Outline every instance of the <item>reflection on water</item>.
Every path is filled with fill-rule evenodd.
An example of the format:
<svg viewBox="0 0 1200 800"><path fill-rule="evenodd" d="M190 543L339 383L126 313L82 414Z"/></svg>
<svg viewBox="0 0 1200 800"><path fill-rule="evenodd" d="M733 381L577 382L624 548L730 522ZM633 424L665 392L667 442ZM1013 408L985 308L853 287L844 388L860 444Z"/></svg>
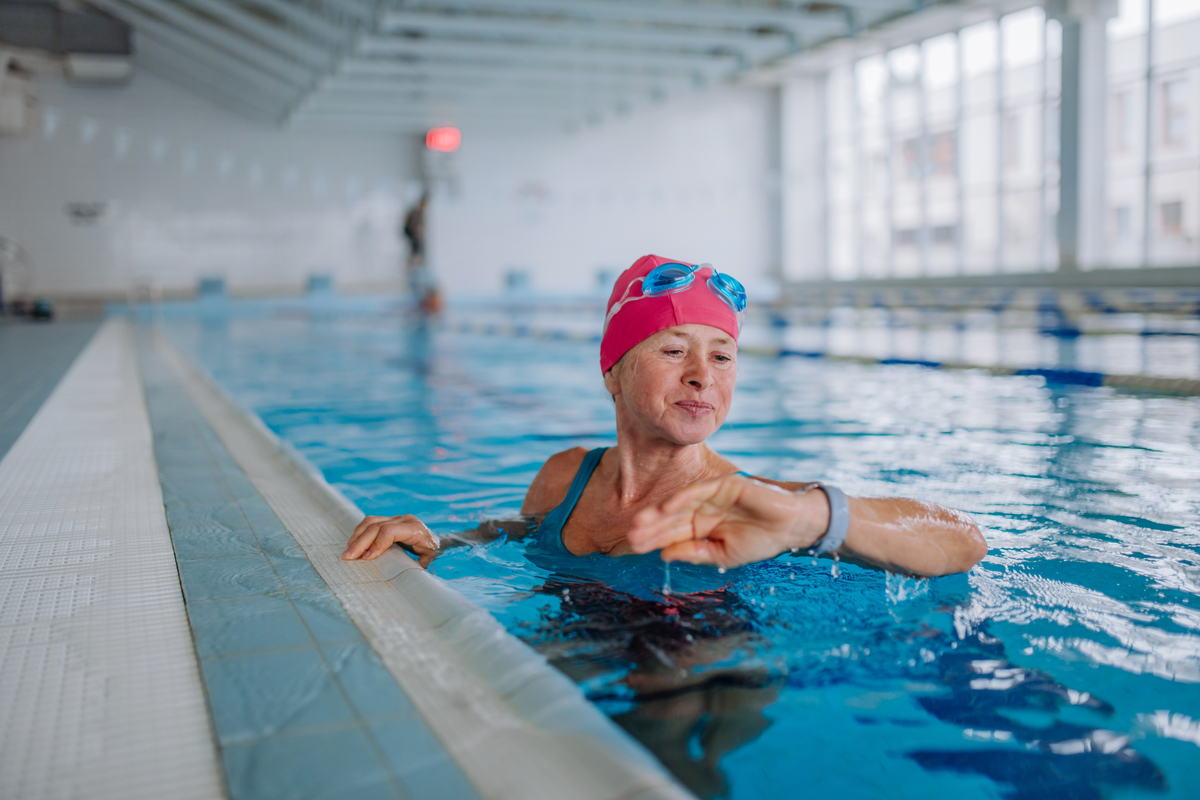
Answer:
<svg viewBox="0 0 1200 800"><path fill-rule="evenodd" d="M532 590L525 603L538 606L537 620L518 623L515 631L566 674L589 689L588 696L645 745L700 798L730 796L729 778L720 763L725 756L758 740L773 723L767 712L784 690L821 690L831 685L887 685L899 676L924 681L913 699L931 717L962 732L949 746L908 748L903 738L895 739L894 750L928 770L984 776L1005 787L1004 795L1011 798L1104 797L1114 788L1159 793L1168 786L1161 767L1131 747L1131 737L1104 727L1117 711L1099 696L1065 686L1043 671L1009 661L1002 641L979 629L963 635L925 621L913 628L900 623L877 602L857 620L807 621L802 597L793 597L794 577L786 588L744 595L737 585L649 599L615 589L605 582L553 577ZM872 714L869 703L848 704L858 726L925 727L930 720ZM828 647L830 627L841 630L858 644ZM848 635L862 625L874 630L866 637ZM756 570L742 570L741 588L755 586L744 579ZM810 595L812 573L797 594ZM554 605L540 603L538 595L554 598ZM879 625L881 612L892 624ZM1080 716L1064 718L1063 708ZM802 752L804 738L793 744ZM950 616L951 608L933 612Z"/></svg>
<svg viewBox="0 0 1200 800"><path fill-rule="evenodd" d="M980 631L959 641L957 649L938 658L940 694L918 698L921 706L939 720L963 728L964 738L985 744L981 749L915 749L906 754L927 769L983 775L1005 787L1005 796L1022 800L1105 797L1116 789L1162 792L1167 784L1161 768L1130 746L1130 737L1110 730L1063 719L1060 712L1063 707L1086 710L1094 717L1112 719L1116 710L1101 698L1063 686L1041 671L1017 666L1006 659L1002 642Z"/></svg>
<svg viewBox="0 0 1200 800"><path fill-rule="evenodd" d="M733 413L712 445L748 471L787 480L827 479L861 495L908 494L972 513L989 537L990 554L971 574L914 584L849 565L835 581L827 566L787 557L720 575L673 565L667 596L661 563L579 559L559 562L516 535L452 550L431 567L551 659L702 796L771 797L826 793L840 797L1200 797L1200 472L1200 401L1085 387L1047 388L1040 379L815 361L742 358ZM170 325L172 337L368 513L417 513L441 534L517 513L525 488L545 457L568 446L612 444L612 414L589 343L494 338L418 330L381 315L322 322L234 318L218 330L185 321Z"/></svg>

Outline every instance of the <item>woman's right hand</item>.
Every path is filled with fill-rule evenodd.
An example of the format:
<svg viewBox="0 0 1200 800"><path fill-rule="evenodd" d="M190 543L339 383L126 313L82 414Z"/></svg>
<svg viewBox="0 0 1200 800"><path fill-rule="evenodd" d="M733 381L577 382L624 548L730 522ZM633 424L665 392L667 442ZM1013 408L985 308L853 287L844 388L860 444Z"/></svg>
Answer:
<svg viewBox="0 0 1200 800"><path fill-rule="evenodd" d="M414 515L409 514L392 517L367 516L355 529L342 556L342 560L375 560L394 544L401 544L409 547L419 556L423 567L428 558L437 553L440 547L439 539Z"/></svg>

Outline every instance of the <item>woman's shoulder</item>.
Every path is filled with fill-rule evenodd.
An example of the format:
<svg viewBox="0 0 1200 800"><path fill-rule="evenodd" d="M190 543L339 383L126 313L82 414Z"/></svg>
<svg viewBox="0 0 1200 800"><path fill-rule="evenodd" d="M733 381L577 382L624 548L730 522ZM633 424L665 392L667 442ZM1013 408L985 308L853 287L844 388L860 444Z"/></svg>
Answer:
<svg viewBox="0 0 1200 800"><path fill-rule="evenodd" d="M542 466L529 487L520 513L530 516L543 516L563 501L576 474L589 451L582 447L575 447L552 455Z"/></svg>
<svg viewBox="0 0 1200 800"><path fill-rule="evenodd" d="M778 487L787 491L796 491L811 485L805 482L783 481L751 474L742 470L733 462L714 451L709 450L715 461L710 468L718 475L738 475L762 483Z"/></svg>
<svg viewBox="0 0 1200 800"><path fill-rule="evenodd" d="M813 483L809 482L783 481L740 472L743 476L755 481L778 487L787 491L793 492L808 488Z"/></svg>

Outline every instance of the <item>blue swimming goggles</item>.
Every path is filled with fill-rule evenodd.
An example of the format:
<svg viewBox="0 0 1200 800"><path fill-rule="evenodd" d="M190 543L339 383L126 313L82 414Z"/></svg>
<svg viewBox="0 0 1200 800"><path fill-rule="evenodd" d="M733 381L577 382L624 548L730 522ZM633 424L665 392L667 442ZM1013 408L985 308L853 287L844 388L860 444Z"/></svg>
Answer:
<svg viewBox="0 0 1200 800"><path fill-rule="evenodd" d="M628 297L631 289L638 279L631 281L620 300L612 306L605 320L604 328L625 303L646 297L653 297L685 291L691 288L700 269L708 268L713 272L706 282L709 290L720 299L735 313L740 330L747 302L746 293L742 284L731 276L720 273L709 264L688 265L676 262L669 262L657 266L642 278L642 296Z"/></svg>

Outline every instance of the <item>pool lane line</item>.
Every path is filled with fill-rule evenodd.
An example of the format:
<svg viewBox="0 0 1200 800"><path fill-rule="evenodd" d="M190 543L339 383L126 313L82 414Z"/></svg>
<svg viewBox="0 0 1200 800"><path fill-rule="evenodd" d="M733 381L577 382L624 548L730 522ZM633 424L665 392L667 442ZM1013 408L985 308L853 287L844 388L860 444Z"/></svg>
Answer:
<svg viewBox="0 0 1200 800"><path fill-rule="evenodd" d="M150 800L166 796L202 800L224 796L223 786L158 482L150 428L130 330L124 321L110 320L100 327L0 463L0 798L85 797L101 800Z"/></svg>
<svg viewBox="0 0 1200 800"><path fill-rule="evenodd" d="M1113 374L1082 370L1051 368L1027 368L993 365L983 365L966 362L943 362L918 359L884 358L826 353L822 351L804 351L776 348L751 348L741 351L768 357L793 357L816 358L868 365L907 365L949 370L980 370L996 376L1041 377L1050 385L1106 386L1116 388L1143 390L1158 393L1186 395L1200 395L1200 379L1175 378L1160 376Z"/></svg>
<svg viewBox="0 0 1200 800"><path fill-rule="evenodd" d="M1043 377L1048 384L1062 385L1100 386L1181 395L1200 395L1200 379L1180 378L1134 374L1117 374L1069 369L1047 368L1028 368L918 359L886 358L772 347L740 347L740 353L769 357L798 357L830 360L868 365L909 365L937 369L960 370L982 370L996 376ZM456 332L477 335L497 335L545 339L599 342L601 337L585 333L526 328L522 326L472 323L461 323L450 328Z"/></svg>
<svg viewBox="0 0 1200 800"><path fill-rule="evenodd" d="M158 332L154 339L156 351L169 364L223 444L293 537L439 740L482 797L492 800L622 800L693 797L652 756L586 699L577 686L504 629L489 612L475 606L395 547L373 562L342 562L340 556L348 533L361 519L363 514L290 447L268 430L256 416L240 410L227 394Z"/></svg>
<svg viewBox="0 0 1200 800"><path fill-rule="evenodd" d="M466 778L438 745L412 703L348 619L339 602L216 435L171 370L156 353L143 328L137 342L167 517L229 795L236 800L304 796L371 798L449 797L479 800ZM416 744L416 754L400 752L395 743Z"/></svg>

